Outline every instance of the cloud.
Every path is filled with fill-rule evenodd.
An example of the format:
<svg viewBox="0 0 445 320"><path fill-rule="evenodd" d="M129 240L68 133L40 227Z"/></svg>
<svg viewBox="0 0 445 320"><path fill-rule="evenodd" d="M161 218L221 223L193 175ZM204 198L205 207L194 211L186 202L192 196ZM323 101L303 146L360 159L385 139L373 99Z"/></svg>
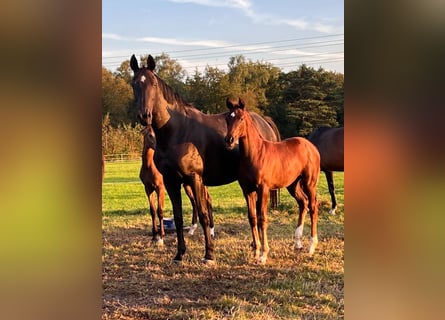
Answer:
<svg viewBox="0 0 445 320"><path fill-rule="evenodd" d="M314 30L318 32L328 34L339 30L339 28L329 24L318 22L308 22L303 19L290 19L273 15L260 13L253 9L252 2L249 0L166 0L175 3L188 3L205 6L233 8L241 10L244 15L249 18L255 23L270 25L285 25L300 30Z"/></svg>
<svg viewBox="0 0 445 320"><path fill-rule="evenodd" d="M252 6L251 1L247 0L169 0L167 1L178 3L189 3L206 6L217 7L226 7L242 9L247 9L251 7Z"/></svg>
<svg viewBox="0 0 445 320"><path fill-rule="evenodd" d="M102 37L103 39L118 40L124 40L123 37L122 37L119 35L111 33L102 33Z"/></svg>
<svg viewBox="0 0 445 320"><path fill-rule="evenodd" d="M173 45L190 46L200 46L204 47L217 48L227 46L231 46L232 44L225 41L215 40L184 40L172 38L147 37L134 38L132 37L127 37L112 33L102 33L102 39L114 40L134 42L143 42L163 44Z"/></svg>
<svg viewBox="0 0 445 320"><path fill-rule="evenodd" d="M231 44L224 41L214 40L201 40L197 41L183 40L171 38L146 37L142 37L144 38L138 38L134 39L134 41L141 42L158 43L162 44L177 45L190 46L217 47L226 46Z"/></svg>

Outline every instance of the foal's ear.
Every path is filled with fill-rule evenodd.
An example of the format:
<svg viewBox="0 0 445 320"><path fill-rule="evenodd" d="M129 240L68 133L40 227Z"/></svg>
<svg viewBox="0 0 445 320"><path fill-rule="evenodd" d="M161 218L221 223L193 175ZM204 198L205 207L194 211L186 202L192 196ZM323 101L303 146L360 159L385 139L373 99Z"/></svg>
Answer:
<svg viewBox="0 0 445 320"><path fill-rule="evenodd" d="M243 99L241 98L239 98L238 105L239 103L239 108L242 109L246 108L245 107L245 103Z"/></svg>
<svg viewBox="0 0 445 320"><path fill-rule="evenodd" d="M226 98L226 105L230 110L234 107L233 104L229 99L230 98Z"/></svg>
<svg viewBox="0 0 445 320"><path fill-rule="evenodd" d="M150 54L147 59L147 65L149 70L152 71L155 69L156 64L154 59Z"/></svg>
<svg viewBox="0 0 445 320"><path fill-rule="evenodd" d="M138 62L134 54L131 57L130 62L130 66L133 71L133 72L137 72L139 69Z"/></svg>

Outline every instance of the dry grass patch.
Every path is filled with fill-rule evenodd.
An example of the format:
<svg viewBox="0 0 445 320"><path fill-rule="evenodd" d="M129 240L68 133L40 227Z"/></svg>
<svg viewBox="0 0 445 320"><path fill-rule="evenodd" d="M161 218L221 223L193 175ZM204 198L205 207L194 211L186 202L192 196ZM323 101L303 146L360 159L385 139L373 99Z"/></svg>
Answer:
<svg viewBox="0 0 445 320"><path fill-rule="evenodd" d="M337 216L328 216L329 203L321 202L319 224L319 245L313 257L309 257L307 253L295 251L293 238L297 216L293 204L282 194L282 202L278 210L270 213L269 237L271 251L266 265L258 265L254 263L250 248L251 236L246 214L241 204L243 200L235 185L223 187L224 197L220 197L216 188L210 190L215 206L216 237L215 241L216 267L207 267L200 263L205 251L202 231L199 227L194 236L186 236L187 251L181 266L172 262L176 252L176 234L167 234L164 247L151 246L151 221L144 208L132 208L125 211L112 210L103 213L103 319L322 319L341 319L344 315L344 267L343 206L339 207ZM304 241L305 249L309 243L309 218L305 224ZM140 186L142 201L144 197L142 184ZM225 200L235 196L241 199ZM185 216L186 224L190 216ZM234 195L227 191L233 189ZM321 195L322 201L326 195Z"/></svg>

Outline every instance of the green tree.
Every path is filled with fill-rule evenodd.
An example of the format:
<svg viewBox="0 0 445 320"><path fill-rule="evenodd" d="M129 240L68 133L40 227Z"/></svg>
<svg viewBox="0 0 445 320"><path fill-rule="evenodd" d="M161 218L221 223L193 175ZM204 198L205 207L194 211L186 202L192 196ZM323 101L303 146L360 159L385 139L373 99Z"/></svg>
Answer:
<svg viewBox="0 0 445 320"><path fill-rule="evenodd" d="M231 57L228 64L229 70L227 76L227 80L224 84L228 87L222 87L222 90L226 96L236 99L239 97L243 97L250 109L259 113L264 113L268 106L269 102L266 96L266 92L271 82L274 82L278 77L280 69L269 63L257 61L258 62L247 61L242 55L240 56Z"/></svg>
<svg viewBox="0 0 445 320"><path fill-rule="evenodd" d="M275 103L268 108L269 114L274 118L281 132L284 137L295 136L306 136L317 127L324 126L328 126L333 127L343 125L343 77L331 72L326 72L321 68L317 70L302 64L297 70L286 73L281 73L276 81L267 92Z"/></svg>
<svg viewBox="0 0 445 320"><path fill-rule="evenodd" d="M115 74L114 72L114 77L123 79L125 82L131 85L131 80L133 76L133 72L131 69L130 64L130 60L128 59L124 61L123 61L119 67L117 68Z"/></svg>
<svg viewBox="0 0 445 320"><path fill-rule="evenodd" d="M194 75L192 77L187 79L187 100L192 102L196 107L205 113L218 113L226 111L225 102L226 97L221 85L224 83L225 73L217 68L206 66L203 75L196 70Z"/></svg>
<svg viewBox="0 0 445 320"><path fill-rule="evenodd" d="M121 123L127 123L134 122L136 119L133 114L134 110L134 98L131 86L121 78L114 76L112 72L103 67L102 68L102 116L109 114L111 124L115 126Z"/></svg>

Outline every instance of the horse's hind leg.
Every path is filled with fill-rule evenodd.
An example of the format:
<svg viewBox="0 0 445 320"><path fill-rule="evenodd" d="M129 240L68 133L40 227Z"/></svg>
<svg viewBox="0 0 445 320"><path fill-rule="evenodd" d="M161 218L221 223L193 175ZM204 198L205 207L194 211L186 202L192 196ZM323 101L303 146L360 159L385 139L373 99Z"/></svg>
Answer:
<svg viewBox="0 0 445 320"><path fill-rule="evenodd" d="M213 215L213 208L211 202L211 198L207 187L205 187L206 197L207 207L209 216L210 224L210 233L213 238L215 235Z"/></svg>
<svg viewBox="0 0 445 320"><path fill-rule="evenodd" d="M335 193L335 189L333 177L333 172L331 171L324 171L326 178L329 191L332 203L332 206L329 212L329 214L335 214L335 213L337 206L336 198Z"/></svg>
<svg viewBox="0 0 445 320"><path fill-rule="evenodd" d="M308 200L306 196L302 191L300 182L301 176L296 181L289 186L287 188L292 197L296 199L299 209L299 214L296 231L295 232L295 248L299 250L303 248L302 242L303 232L305 219L308 208Z"/></svg>
<svg viewBox="0 0 445 320"><path fill-rule="evenodd" d="M302 182L302 186L304 191L308 198L309 202L310 213L311 223L311 241L309 249L309 253L311 256L314 252L318 244L317 226L318 218L318 203L316 195L316 186L318 181L319 171L316 174L312 175L306 179L306 177L303 177Z"/></svg>
<svg viewBox="0 0 445 320"><path fill-rule="evenodd" d="M192 225L191 225L188 233L189 235L193 235L196 230L198 225L197 222L197 218L198 214L197 210L197 206L191 187L187 185L184 185L184 189L191 202L193 211L192 216ZM213 215L213 211L211 203L211 198L207 187L205 187L206 196L207 208L209 214L210 226L210 233L213 238L214 236L214 228Z"/></svg>
<svg viewBox="0 0 445 320"><path fill-rule="evenodd" d="M204 233L205 245L205 255L202 261L207 264L215 264L214 255L214 246L210 232L210 222L207 201L209 200L207 196L207 190L200 175L193 173L191 176L191 185L193 193L197 207L198 213L198 217Z"/></svg>
<svg viewBox="0 0 445 320"><path fill-rule="evenodd" d="M184 190L190 201L192 206L192 223L191 225L188 233L189 235L193 235L196 230L198 225L197 222L198 214L197 210L197 206L192 190L190 186L184 184Z"/></svg>

